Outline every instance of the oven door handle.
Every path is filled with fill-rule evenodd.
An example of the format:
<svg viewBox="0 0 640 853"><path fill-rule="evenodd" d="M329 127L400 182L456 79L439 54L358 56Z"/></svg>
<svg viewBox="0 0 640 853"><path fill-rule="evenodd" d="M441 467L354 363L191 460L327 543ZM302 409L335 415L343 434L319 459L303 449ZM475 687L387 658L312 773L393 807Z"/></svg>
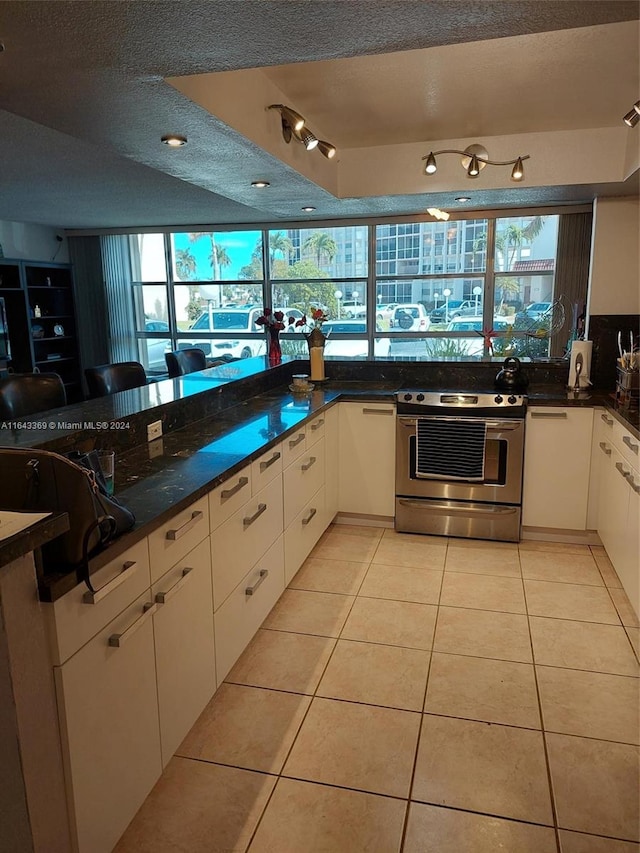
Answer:
<svg viewBox="0 0 640 853"><path fill-rule="evenodd" d="M465 418L434 416L412 417L399 416L396 420L404 426L411 426L415 427L418 420L435 420L442 421L475 420L486 423L487 429L506 431L514 431L522 428L524 422L521 420L502 420L498 421L479 418L475 419Z"/></svg>
<svg viewBox="0 0 640 853"><path fill-rule="evenodd" d="M467 505L455 506L445 502L441 503L431 500L426 501L418 499L414 500L410 499L400 498L398 500L400 504L428 511L433 511L437 513L476 515L484 515L488 516L514 514L520 507L510 506L494 505L484 508L468 506Z"/></svg>

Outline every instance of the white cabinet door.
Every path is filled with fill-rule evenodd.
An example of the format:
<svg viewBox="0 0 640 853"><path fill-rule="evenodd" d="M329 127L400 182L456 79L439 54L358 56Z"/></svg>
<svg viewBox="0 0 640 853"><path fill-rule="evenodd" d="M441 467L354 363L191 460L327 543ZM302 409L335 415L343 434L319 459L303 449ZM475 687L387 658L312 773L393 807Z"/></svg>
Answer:
<svg viewBox="0 0 640 853"><path fill-rule="evenodd" d="M325 492L324 487L319 490L303 508L285 531L285 583L288 584L294 576L326 528L323 521L325 517L324 505L325 499Z"/></svg>
<svg viewBox="0 0 640 853"><path fill-rule="evenodd" d="M623 561L625 536L629 503L629 488L626 480L621 472L629 469L623 466L623 459L613 444L603 441L600 449L602 453L600 476L600 496L598 518L598 533L611 561L618 572Z"/></svg>
<svg viewBox="0 0 640 853"><path fill-rule="evenodd" d="M618 570L618 574L637 616L640 618L640 472L632 468L628 477L629 491L629 499L628 518L625 533L622 564Z"/></svg>
<svg viewBox="0 0 640 853"><path fill-rule="evenodd" d="M325 471L325 458L324 439L320 439L308 450L286 468L283 477L284 507L284 528L288 526L305 505L324 483Z"/></svg>
<svg viewBox="0 0 640 853"><path fill-rule="evenodd" d="M395 406L391 403L340 403L339 408L339 508L341 512L393 517L395 512Z"/></svg>
<svg viewBox="0 0 640 853"><path fill-rule="evenodd" d="M152 532L148 537L151 575L152 583L159 579L167 571L193 549L197 544L205 539L209 533L209 511L207 497L205 496L192 504L163 525Z"/></svg>
<svg viewBox="0 0 640 853"><path fill-rule="evenodd" d="M162 761L165 766L216 690L211 569L209 539L201 543L154 585L152 594L158 608L154 618L154 629Z"/></svg>
<svg viewBox="0 0 640 853"><path fill-rule="evenodd" d="M325 412L325 518L324 525L325 529L333 520L338 511L339 467L339 423L338 406L335 406Z"/></svg>
<svg viewBox="0 0 640 853"><path fill-rule="evenodd" d="M585 530L587 523L593 416L593 409L575 409L556 407L531 407L527 415L525 445L523 498L523 525L527 526L577 530Z"/></svg>
<svg viewBox="0 0 640 853"><path fill-rule="evenodd" d="M78 853L107 853L111 851L162 772L158 718L152 619L154 611L148 591L135 601L60 667L54 667L72 831L75 827Z"/></svg>

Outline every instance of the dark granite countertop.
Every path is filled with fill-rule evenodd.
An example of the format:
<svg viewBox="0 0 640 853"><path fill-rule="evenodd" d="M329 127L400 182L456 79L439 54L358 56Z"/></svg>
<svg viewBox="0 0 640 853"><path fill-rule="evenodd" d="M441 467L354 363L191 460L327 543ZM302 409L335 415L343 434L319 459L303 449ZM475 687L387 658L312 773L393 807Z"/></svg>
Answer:
<svg viewBox="0 0 640 853"><path fill-rule="evenodd" d="M97 570L277 443L307 419L339 401L393 401L395 392L403 387L450 388L461 390L491 388L496 364L450 364L346 362L327 362L333 378L315 389L308 397L294 397L287 388L292 373L303 372L308 363L287 359L279 367L270 368L263 357L175 379L61 410L60 423L81 425L75 432L70 426L55 430L10 432L12 441L5 441L7 431L0 432L0 445L41 446L58 451L108 446L116 450L116 496L136 514L136 527L91 560L91 571ZM531 405L604 406L640 439L637 424L616 409L614 400L608 394L567 392L561 380L567 367L543 365L532 371L529 399ZM42 600L55 600L79 582L74 572L41 577L40 590ZM146 443L146 424L156 419L162 419L164 436L151 444ZM106 424L129 423L129 429L102 429L95 426L103 417Z"/></svg>
<svg viewBox="0 0 640 853"><path fill-rule="evenodd" d="M7 538L0 541L0 569L22 556L49 542L69 530L69 520L66 513L57 513L39 521Z"/></svg>

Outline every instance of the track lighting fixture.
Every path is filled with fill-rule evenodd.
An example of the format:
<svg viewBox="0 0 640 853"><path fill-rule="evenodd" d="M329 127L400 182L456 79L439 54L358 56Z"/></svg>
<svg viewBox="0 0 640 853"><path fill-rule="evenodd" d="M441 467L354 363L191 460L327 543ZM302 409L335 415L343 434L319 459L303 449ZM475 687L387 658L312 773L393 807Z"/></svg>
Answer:
<svg viewBox="0 0 640 853"><path fill-rule="evenodd" d="M632 108L623 118L625 124L630 127L635 127L640 120L640 101L637 101Z"/></svg>
<svg viewBox="0 0 640 853"><path fill-rule="evenodd" d="M280 111L283 138L286 143L290 142L292 138L305 145L305 148L310 151L316 148L328 159L334 158L336 151L336 147L327 141L319 140L307 126L305 118L291 108L281 104L272 104L267 107L268 110L274 109Z"/></svg>
<svg viewBox="0 0 640 853"><path fill-rule="evenodd" d="M493 161L488 158L488 153L484 147L478 144L469 145L464 151L453 149L446 149L429 153L422 158L425 162L425 174L429 175L434 174L437 170L436 156L444 154L456 154L461 155L461 162L469 178L476 178L486 165L499 166L505 166L512 165L511 180L518 182L522 180L524 176L523 161L530 158L530 155L522 155L512 160L506 161Z"/></svg>

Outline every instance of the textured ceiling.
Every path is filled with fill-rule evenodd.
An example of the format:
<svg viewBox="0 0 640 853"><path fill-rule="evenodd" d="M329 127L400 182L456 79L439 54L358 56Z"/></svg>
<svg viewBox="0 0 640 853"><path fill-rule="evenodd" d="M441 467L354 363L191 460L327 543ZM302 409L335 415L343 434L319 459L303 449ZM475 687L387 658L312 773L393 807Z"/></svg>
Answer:
<svg viewBox="0 0 640 853"><path fill-rule="evenodd" d="M380 196L339 198L166 83L165 78L270 66L266 74L306 107L317 122L324 120L345 145L393 144L470 135L524 133L580 126L586 95L590 90L589 121L592 127L610 126L638 99L638 2L551 0L484 2L420 0L223 0L167 2L73 2L0 2L0 127L3 147L0 162L0 219L42 223L70 229L145 227L301 219L301 205L314 204L321 219L413 213L430 204L453 207L452 192L416 194L393 189ZM634 181L483 189L473 184L471 206L522 205L588 200L598 194L637 193L637 175ZM190 143L175 152L158 143L166 132L185 133ZM264 193L250 188L250 180L266 176L273 186ZM323 65L327 88L318 85L313 64ZM342 131L338 118L351 112L360 116ZM404 101L410 101L410 116L401 119ZM419 75L407 88L406 73ZM493 73L495 85L481 85Z"/></svg>

